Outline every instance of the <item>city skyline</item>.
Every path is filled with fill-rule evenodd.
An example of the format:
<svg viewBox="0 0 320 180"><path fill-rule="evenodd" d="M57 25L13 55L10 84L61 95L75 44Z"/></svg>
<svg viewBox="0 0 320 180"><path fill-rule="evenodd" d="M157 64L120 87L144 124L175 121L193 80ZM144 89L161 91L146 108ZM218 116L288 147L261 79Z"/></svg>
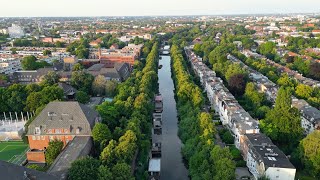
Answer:
<svg viewBox="0 0 320 180"><path fill-rule="evenodd" d="M70 1L57 0L50 6L42 1L38 0L21 1L17 0L4 0L5 4L10 7L14 7L14 12L12 8L5 8L0 13L0 17L62 17L71 16L75 17L84 16L149 16L200 15L220 15L243 14L274 14L297 13L318 13L320 12L317 7L320 5L320 1L308 0L303 1L299 0L294 1L284 0L280 2L275 0L272 0L260 2L253 0L244 0L238 1L234 0L218 1L202 0L195 2L190 0L182 1L181 0L173 1L166 0L153 2L145 0L109 2L98 0L91 0L89 4L88 2L83 0L77 1L72 0Z"/></svg>

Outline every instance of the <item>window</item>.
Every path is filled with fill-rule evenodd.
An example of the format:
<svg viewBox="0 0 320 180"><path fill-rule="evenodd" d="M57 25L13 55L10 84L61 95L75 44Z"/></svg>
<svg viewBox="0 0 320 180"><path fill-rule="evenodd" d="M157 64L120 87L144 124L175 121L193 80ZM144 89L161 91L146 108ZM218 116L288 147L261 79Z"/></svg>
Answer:
<svg viewBox="0 0 320 180"><path fill-rule="evenodd" d="M48 129L48 133L51 134L52 133L52 129Z"/></svg>
<svg viewBox="0 0 320 180"><path fill-rule="evenodd" d="M56 128L55 133L60 134L61 134L61 129L57 129Z"/></svg>
<svg viewBox="0 0 320 180"><path fill-rule="evenodd" d="M41 136L41 140L45 140L45 136Z"/></svg>
<svg viewBox="0 0 320 180"><path fill-rule="evenodd" d="M68 129L64 129L64 133L69 133L69 130Z"/></svg>
<svg viewBox="0 0 320 180"><path fill-rule="evenodd" d="M35 127L35 134L40 134L41 130L40 131L40 127Z"/></svg>
<svg viewBox="0 0 320 180"><path fill-rule="evenodd" d="M49 136L49 141L53 141L54 140L54 136Z"/></svg>
<svg viewBox="0 0 320 180"><path fill-rule="evenodd" d="M39 140L40 140L40 136L36 136L36 139Z"/></svg>
<svg viewBox="0 0 320 180"><path fill-rule="evenodd" d="M32 140L36 140L36 137L34 136L32 136Z"/></svg>

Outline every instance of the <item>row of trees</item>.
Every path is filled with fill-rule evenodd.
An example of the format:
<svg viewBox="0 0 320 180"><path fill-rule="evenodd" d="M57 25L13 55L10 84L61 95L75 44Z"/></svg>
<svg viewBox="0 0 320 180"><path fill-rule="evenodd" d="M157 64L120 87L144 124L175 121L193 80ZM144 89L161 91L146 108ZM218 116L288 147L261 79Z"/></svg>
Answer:
<svg viewBox="0 0 320 180"><path fill-rule="evenodd" d="M56 85L42 85L34 84L24 85L18 84L14 84L6 88L0 88L0 112L6 112L10 111L12 112L35 111L39 108L42 107L51 101L58 100L63 100L63 90Z"/></svg>
<svg viewBox="0 0 320 180"><path fill-rule="evenodd" d="M232 158L232 156L228 148L223 148L214 145L214 134L217 132L213 123L211 115L208 113L201 112L202 107L204 102L204 98L200 89L200 88L193 83L190 76L187 72L185 62L181 52L177 45L173 45L171 49L173 76L175 82L177 103L179 118L179 135L183 143L185 144L182 149L182 153L184 157L188 162L189 172L192 179L235 179L235 164Z"/></svg>
<svg viewBox="0 0 320 180"><path fill-rule="evenodd" d="M150 147L150 131L152 119L152 112L153 108L152 99L157 89L157 73L158 51L158 42L154 42L150 52L146 59L145 66L141 65L142 62L136 64L135 69L131 77L117 87L117 94L112 102L105 102L97 107L97 110L100 114L102 118L102 123L96 124L93 130L93 136L96 153L95 153L96 159L89 157L75 161L72 165L69 175L69 179L86 179L86 177L105 179L132 179L133 177L131 173L132 169L131 165L133 161L142 166L137 167L136 175L137 179L147 179L146 169L148 160L148 154ZM92 169L92 166L97 167Z"/></svg>

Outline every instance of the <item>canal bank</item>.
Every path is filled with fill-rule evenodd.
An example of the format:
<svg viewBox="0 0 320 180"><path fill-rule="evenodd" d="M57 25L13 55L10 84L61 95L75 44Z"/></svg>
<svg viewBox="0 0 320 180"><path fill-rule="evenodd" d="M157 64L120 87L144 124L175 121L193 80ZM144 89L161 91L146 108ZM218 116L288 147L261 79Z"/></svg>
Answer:
<svg viewBox="0 0 320 180"><path fill-rule="evenodd" d="M171 56L161 56L161 59L158 64L163 66L158 72L159 84L159 91L163 98L163 108L162 119L163 123L162 128L162 146L161 169L161 180L183 180L188 179L188 171L184 165L182 156L181 151L182 143L178 136L178 122L176 106L176 102L174 98L174 85L173 81L171 77Z"/></svg>

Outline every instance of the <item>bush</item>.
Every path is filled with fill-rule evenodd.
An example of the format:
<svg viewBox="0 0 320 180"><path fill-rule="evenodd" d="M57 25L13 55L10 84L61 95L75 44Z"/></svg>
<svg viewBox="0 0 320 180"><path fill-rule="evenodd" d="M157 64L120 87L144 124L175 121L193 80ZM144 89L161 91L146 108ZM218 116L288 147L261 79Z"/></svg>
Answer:
<svg viewBox="0 0 320 180"><path fill-rule="evenodd" d="M60 153L63 147L63 142L59 140L54 140L50 142L49 141L49 145L45 153L45 156L46 162L49 166L50 165L53 163L56 158Z"/></svg>
<svg viewBox="0 0 320 180"><path fill-rule="evenodd" d="M226 130L228 131L224 132L224 133L221 138L223 139L221 140L227 144L233 144L234 142L234 138L230 132L231 131Z"/></svg>

